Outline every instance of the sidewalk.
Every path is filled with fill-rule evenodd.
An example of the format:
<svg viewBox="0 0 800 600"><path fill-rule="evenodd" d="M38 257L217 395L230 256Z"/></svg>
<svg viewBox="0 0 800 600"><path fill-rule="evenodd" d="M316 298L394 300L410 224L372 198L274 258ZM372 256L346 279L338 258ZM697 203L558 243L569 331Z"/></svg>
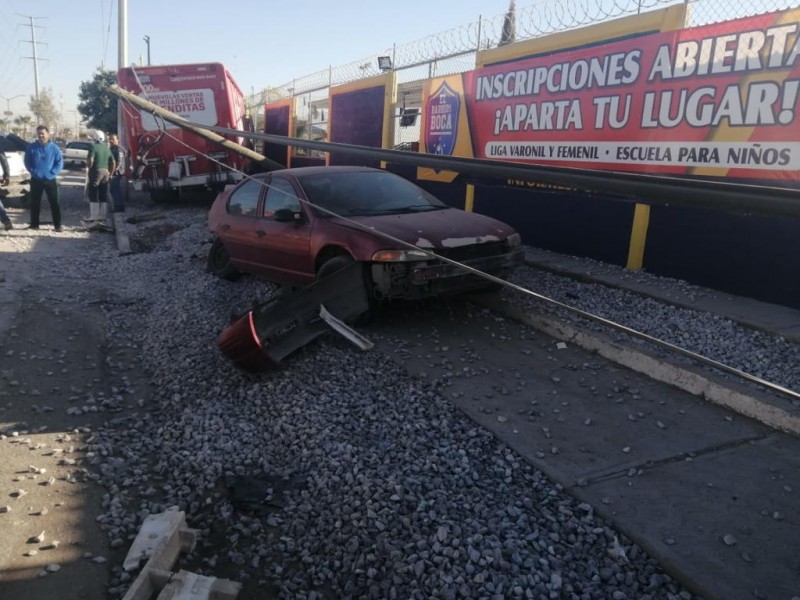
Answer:
<svg viewBox="0 0 800 600"><path fill-rule="evenodd" d="M779 430L725 408L725 398L708 401L707 395L693 396L681 391L693 373L676 367L671 389L653 381L647 384L620 368L620 386L613 394L587 396L580 368L576 391L560 389L556 400L538 401L538 417L534 424L518 417L531 411L527 399L507 396L499 406L515 433L467 403L461 406L472 418L492 431L581 500L586 501L656 559L679 581L708 600L800 600L800 437ZM599 262L589 273L583 260L528 248L525 261L541 269L574 275L585 281L604 283L685 307L717 313L748 326L800 341L800 311L690 286L684 288ZM576 335L561 324L542 316L516 313L514 306L485 302L493 308L546 332ZM743 390L750 411L772 411L777 405L752 390ZM617 352L613 343L600 339L592 350L603 356ZM716 393L734 398L743 389L734 382L725 384ZM796 420L796 407L790 407L779 421ZM576 338L567 342L567 353L580 341ZM644 354L631 360L642 362L648 360ZM647 367L637 371L649 376ZM567 380L560 375L562 389ZM624 349L631 356L636 350Z"/></svg>

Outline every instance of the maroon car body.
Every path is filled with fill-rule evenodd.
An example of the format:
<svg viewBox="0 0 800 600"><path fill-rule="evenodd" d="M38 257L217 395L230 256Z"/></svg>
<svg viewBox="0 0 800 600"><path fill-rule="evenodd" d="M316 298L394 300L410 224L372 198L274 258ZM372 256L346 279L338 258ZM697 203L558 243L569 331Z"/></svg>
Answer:
<svg viewBox="0 0 800 600"><path fill-rule="evenodd" d="M242 271L280 283L304 286L354 261L363 262L365 279L370 297L376 299L403 298L412 299L491 287L494 282L469 271L431 256L431 252L497 277L505 277L523 259L520 237L512 227L489 217L449 207L413 183L388 171L363 167L303 167L276 171L257 175L220 193L209 212L209 227L215 238L208 259L209 270L222 277L232 278Z"/></svg>

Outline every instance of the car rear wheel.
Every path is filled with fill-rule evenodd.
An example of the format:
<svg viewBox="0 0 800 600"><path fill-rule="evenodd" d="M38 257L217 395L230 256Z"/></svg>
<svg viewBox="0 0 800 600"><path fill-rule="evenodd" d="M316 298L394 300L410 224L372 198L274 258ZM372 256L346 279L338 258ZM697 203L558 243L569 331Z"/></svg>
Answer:
<svg viewBox="0 0 800 600"><path fill-rule="evenodd" d="M327 260L321 265L316 274L316 280L318 281L343 269L353 264L355 261L350 255L338 255ZM343 319L350 323L357 323L362 324L371 320L374 315L374 301L367 282L366 275L362 275L362 280L364 287L363 292L366 296L369 307L366 311L354 318ZM337 301L325 305L327 310L333 315L338 318L342 318L342 315L351 313L346 298L338 298Z"/></svg>
<svg viewBox="0 0 800 600"><path fill-rule="evenodd" d="M207 267L208 271L220 278L231 281L238 279L242 275L236 268L231 265L229 255L222 242L217 238L215 238L209 251L207 259Z"/></svg>

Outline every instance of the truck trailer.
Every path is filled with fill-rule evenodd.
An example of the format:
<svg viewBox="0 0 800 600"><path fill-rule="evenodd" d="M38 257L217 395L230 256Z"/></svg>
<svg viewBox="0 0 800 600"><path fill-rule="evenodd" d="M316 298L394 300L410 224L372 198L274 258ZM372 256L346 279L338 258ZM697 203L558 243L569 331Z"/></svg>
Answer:
<svg viewBox="0 0 800 600"><path fill-rule="evenodd" d="M245 157L131 105L124 103L122 110L121 142L127 147L133 163L132 183L135 189L149 191L152 199L158 201L178 197L182 191L206 189L221 190L226 184L239 182L249 161ZM118 86L193 123L242 130L253 130L246 111L244 95L228 70L220 63L128 67L118 70ZM241 138L231 138L234 142L245 145L249 142Z"/></svg>

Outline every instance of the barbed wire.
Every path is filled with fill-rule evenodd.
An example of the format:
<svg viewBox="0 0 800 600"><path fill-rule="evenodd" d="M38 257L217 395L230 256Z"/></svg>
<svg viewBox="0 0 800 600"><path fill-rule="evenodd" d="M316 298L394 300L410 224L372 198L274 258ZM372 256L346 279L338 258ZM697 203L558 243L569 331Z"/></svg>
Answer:
<svg viewBox="0 0 800 600"><path fill-rule="evenodd" d="M380 74L378 56L390 56L399 83L409 82L468 71L475 67L475 56L478 51L496 47L503 41L506 25L506 12L402 44L396 44L383 51L343 65L332 67L300 77L275 88L269 88L248 98L248 106L256 107L265 102L311 93ZM679 4L690 4L690 25L695 26L773 11L799 7L797 0L686 0L612 0L606 3L593 0L539 0L532 4L516 9L511 31L505 34L514 41L521 41L599 23L613 19Z"/></svg>
<svg viewBox="0 0 800 600"><path fill-rule="evenodd" d="M432 64L440 64L444 61L462 56L473 59L459 61L459 70L466 70L474 66L474 55L480 49L487 49L497 46L503 38L506 12L492 17L488 17L407 43L386 48L382 53L377 53L349 63L302 76L275 88L273 95L278 98L298 95L329 87L343 84L380 74L377 61L378 56L391 56L394 70L399 71ZM610 5L592 0L540 0L535 3L516 10L514 39L518 41L567 30L679 2L681 0L614 0ZM436 75L448 74L449 69L438 67Z"/></svg>

